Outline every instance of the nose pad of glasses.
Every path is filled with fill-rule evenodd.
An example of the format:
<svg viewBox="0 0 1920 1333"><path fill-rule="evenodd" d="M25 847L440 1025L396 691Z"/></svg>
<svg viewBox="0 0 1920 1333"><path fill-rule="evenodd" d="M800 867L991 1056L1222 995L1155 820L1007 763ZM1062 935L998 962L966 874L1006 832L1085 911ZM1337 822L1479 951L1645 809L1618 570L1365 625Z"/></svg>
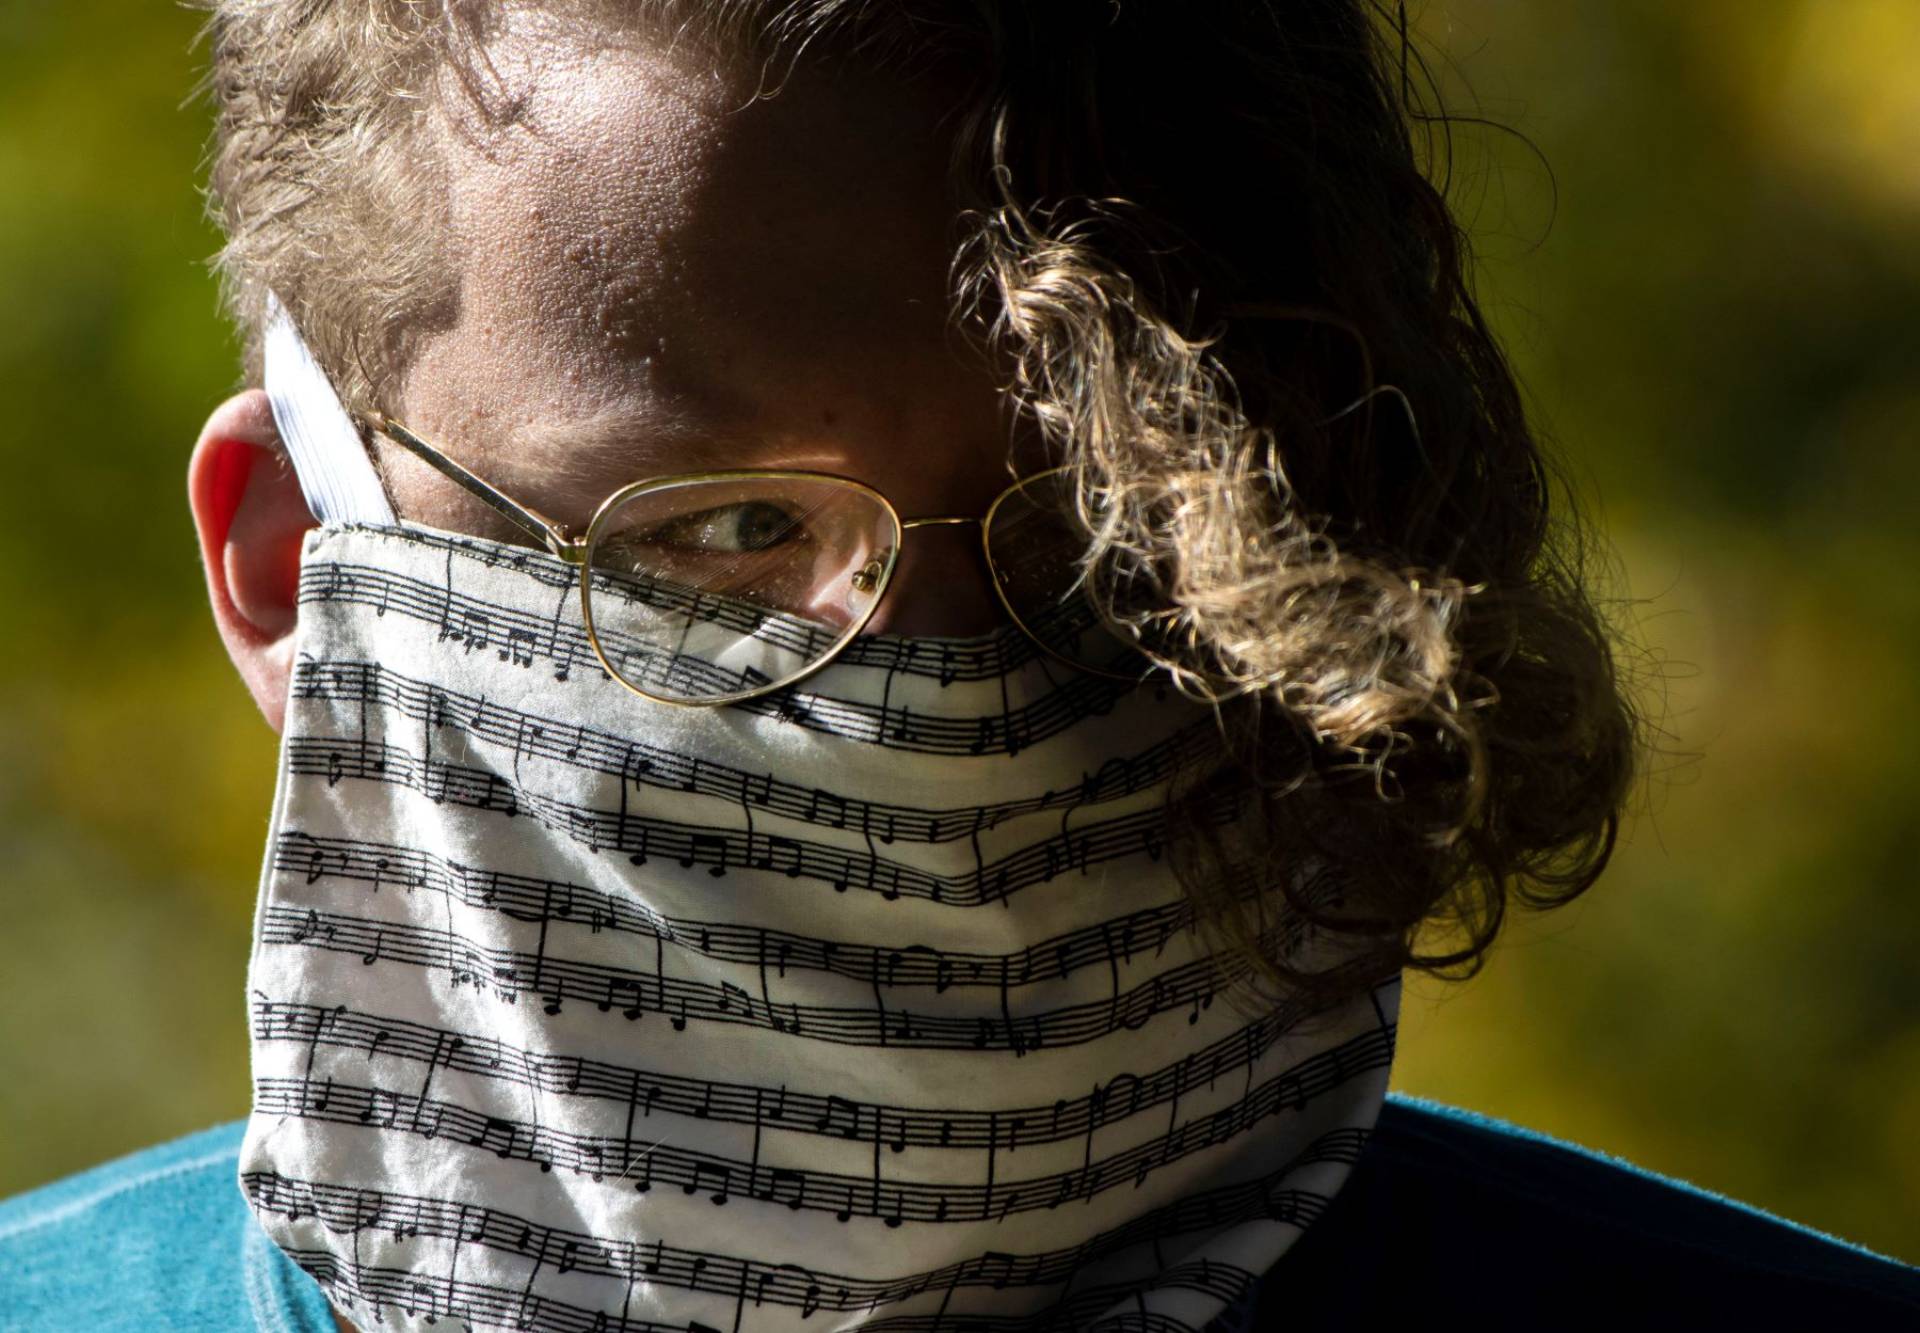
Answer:
<svg viewBox="0 0 1920 1333"><path fill-rule="evenodd" d="M786 604L782 609L797 613L835 631L864 619L887 577L886 572L893 559L893 547L877 546L866 552L853 552L824 559L812 567L809 591Z"/></svg>
<svg viewBox="0 0 1920 1333"><path fill-rule="evenodd" d="M884 597L865 629L865 633L949 637L968 637L993 633L1010 622L994 591L980 550L978 528L932 526L915 531L903 546L884 590Z"/></svg>
<svg viewBox="0 0 1920 1333"><path fill-rule="evenodd" d="M854 592L869 596L878 588L892 554L891 548L884 548L877 552L858 570L851 575L850 582Z"/></svg>

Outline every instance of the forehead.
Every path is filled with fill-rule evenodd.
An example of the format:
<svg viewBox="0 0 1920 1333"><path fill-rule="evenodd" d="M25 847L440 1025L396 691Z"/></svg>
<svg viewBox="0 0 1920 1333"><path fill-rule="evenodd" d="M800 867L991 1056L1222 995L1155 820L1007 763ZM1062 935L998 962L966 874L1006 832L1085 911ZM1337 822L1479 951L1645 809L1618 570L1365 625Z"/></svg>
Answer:
<svg viewBox="0 0 1920 1333"><path fill-rule="evenodd" d="M456 325L427 346L410 379L443 429L500 439L558 422L638 411L712 435L730 430L787 438L805 433L805 422L851 413L905 418L938 415L982 424L984 376L958 374L947 305L957 212L948 176L950 129L940 118L953 99L929 76L803 63L767 89L761 68L635 35L615 36L524 15L508 25L485 53L505 116L479 117L457 92L449 96L447 228L462 286Z"/></svg>

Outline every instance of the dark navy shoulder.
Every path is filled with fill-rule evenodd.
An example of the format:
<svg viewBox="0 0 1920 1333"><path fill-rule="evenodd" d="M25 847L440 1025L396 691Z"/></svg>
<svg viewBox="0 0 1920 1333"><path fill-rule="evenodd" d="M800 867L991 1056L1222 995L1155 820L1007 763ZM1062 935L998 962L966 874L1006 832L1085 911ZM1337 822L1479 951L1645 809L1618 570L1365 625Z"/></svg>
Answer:
<svg viewBox="0 0 1920 1333"><path fill-rule="evenodd" d="M1818 1327L1868 1330L1920 1328L1920 1269L1623 1160L1443 1103L1393 1093L1349 1182L1261 1285L1255 1329L1386 1327L1388 1319L1430 1322L1443 1310L1478 1330L1599 1326L1600 1321L1631 1320L1632 1327Z"/></svg>

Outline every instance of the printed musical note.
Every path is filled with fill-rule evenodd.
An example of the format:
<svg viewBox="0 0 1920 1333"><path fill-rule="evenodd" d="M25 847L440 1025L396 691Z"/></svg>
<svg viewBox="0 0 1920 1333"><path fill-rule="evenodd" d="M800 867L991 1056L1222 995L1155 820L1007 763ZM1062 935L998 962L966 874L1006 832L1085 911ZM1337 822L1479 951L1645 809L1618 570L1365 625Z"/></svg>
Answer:
<svg viewBox="0 0 1920 1333"><path fill-rule="evenodd" d="M731 1168L725 1163L694 1161L692 1165L693 1177L683 1188L685 1193L692 1194L703 1188L714 1188L710 1201L716 1205L725 1205L729 1200L731 1188ZM717 1178L717 1186L711 1183Z"/></svg>
<svg viewBox="0 0 1920 1333"><path fill-rule="evenodd" d="M497 1117L486 1117L482 1131L475 1146L493 1152L502 1159L511 1158L517 1145L519 1126L508 1120Z"/></svg>
<svg viewBox="0 0 1920 1333"><path fill-rule="evenodd" d="M557 622L548 635L551 648L555 682L569 681L576 655L580 655L580 645L573 636L561 634Z"/></svg>
<svg viewBox="0 0 1920 1333"><path fill-rule="evenodd" d="M756 835L755 841L762 851L754 863L756 869L771 870L779 869L789 878L798 878L802 872L802 852L800 843L792 838L778 835Z"/></svg>
<svg viewBox="0 0 1920 1333"><path fill-rule="evenodd" d="M309 886L318 881L325 873L326 854L310 838L306 841L312 845L305 855L306 865L305 881Z"/></svg>
<svg viewBox="0 0 1920 1333"><path fill-rule="evenodd" d="M901 896L901 871L898 865L891 862L883 863L876 858L869 857L867 861L866 887L869 891L878 890L885 901L898 901Z"/></svg>
<svg viewBox="0 0 1920 1333"><path fill-rule="evenodd" d="M482 810L497 810L510 817L517 815L519 811L518 798L511 784L497 774L489 773L485 775L485 791L478 805Z"/></svg>
<svg viewBox="0 0 1920 1333"><path fill-rule="evenodd" d="M505 645L497 654L499 661L509 661L518 667L531 667L539 640L537 632L521 627L510 627Z"/></svg>
<svg viewBox="0 0 1920 1333"><path fill-rule="evenodd" d="M803 1206L805 1191L805 1176L799 1171L786 1168L773 1168L769 1174L769 1182L766 1200L772 1202L784 1202L790 1210L797 1211ZM780 1198L783 1192L789 1196L784 1199Z"/></svg>
<svg viewBox="0 0 1920 1333"><path fill-rule="evenodd" d="M821 1132L835 1134L846 1139L856 1139L860 1137L860 1109L854 1102L830 1093L825 1100L825 1113L815 1121L815 1128Z"/></svg>
<svg viewBox="0 0 1920 1333"><path fill-rule="evenodd" d="M902 708L894 714L896 720L887 734L890 739L911 745L917 738L912 712Z"/></svg>
<svg viewBox="0 0 1920 1333"><path fill-rule="evenodd" d="M771 803L774 778L772 772L756 777L743 775L741 779L741 802L746 806L765 808Z"/></svg>
<svg viewBox="0 0 1920 1333"><path fill-rule="evenodd" d="M811 790L808 809L804 817L807 823L822 824L835 828L845 828L847 823L847 808L845 799L831 792L816 788Z"/></svg>
<svg viewBox="0 0 1920 1333"><path fill-rule="evenodd" d="M362 1125L375 1125L382 1128L390 1128L394 1125L398 1109L398 1098L382 1089L375 1089L370 1091L356 1117Z"/></svg>
<svg viewBox="0 0 1920 1333"><path fill-rule="evenodd" d="M978 721L974 738L969 748L970 752L977 755L982 753L995 744L999 726L995 719L983 717Z"/></svg>
<svg viewBox="0 0 1920 1333"><path fill-rule="evenodd" d="M452 613L451 618L443 617L440 628L440 637L442 641L450 639L458 640L467 653L487 648L490 641L490 618L484 613L464 606Z"/></svg>
<svg viewBox="0 0 1920 1333"><path fill-rule="evenodd" d="M644 1002L641 977L617 976L608 979L604 998L595 1005L602 1012L608 1012L620 1005L620 997L624 994L629 998L622 1010L623 1017L630 1021L638 1020L644 1012Z"/></svg>
<svg viewBox="0 0 1920 1333"><path fill-rule="evenodd" d="M629 863L638 866L647 864L650 836L650 830L644 825L638 826L630 836L623 815L618 842L620 849L629 852Z"/></svg>
<svg viewBox="0 0 1920 1333"><path fill-rule="evenodd" d="M717 1005L718 1013L729 1014L736 1012L733 1006L738 1003L738 1012L743 1016L752 1016L752 1001L747 991L730 982L721 981Z"/></svg>
<svg viewBox="0 0 1920 1333"><path fill-rule="evenodd" d="M730 839L721 834L695 833L690 835L687 850L680 860L682 867L690 867L697 862L708 862L708 873L714 877L721 877L727 874Z"/></svg>

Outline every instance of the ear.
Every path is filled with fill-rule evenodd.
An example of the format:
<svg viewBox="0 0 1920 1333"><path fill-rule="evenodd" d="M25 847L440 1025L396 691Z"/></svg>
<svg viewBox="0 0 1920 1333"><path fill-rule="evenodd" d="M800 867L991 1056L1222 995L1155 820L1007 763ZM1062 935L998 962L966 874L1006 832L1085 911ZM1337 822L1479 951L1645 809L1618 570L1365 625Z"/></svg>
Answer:
<svg viewBox="0 0 1920 1333"><path fill-rule="evenodd" d="M279 439L265 392L255 388L229 399L211 414L194 449L188 472L188 496L198 535L215 624L233 662L271 727L281 730L288 695L297 612L297 581L304 534L316 525Z"/></svg>

